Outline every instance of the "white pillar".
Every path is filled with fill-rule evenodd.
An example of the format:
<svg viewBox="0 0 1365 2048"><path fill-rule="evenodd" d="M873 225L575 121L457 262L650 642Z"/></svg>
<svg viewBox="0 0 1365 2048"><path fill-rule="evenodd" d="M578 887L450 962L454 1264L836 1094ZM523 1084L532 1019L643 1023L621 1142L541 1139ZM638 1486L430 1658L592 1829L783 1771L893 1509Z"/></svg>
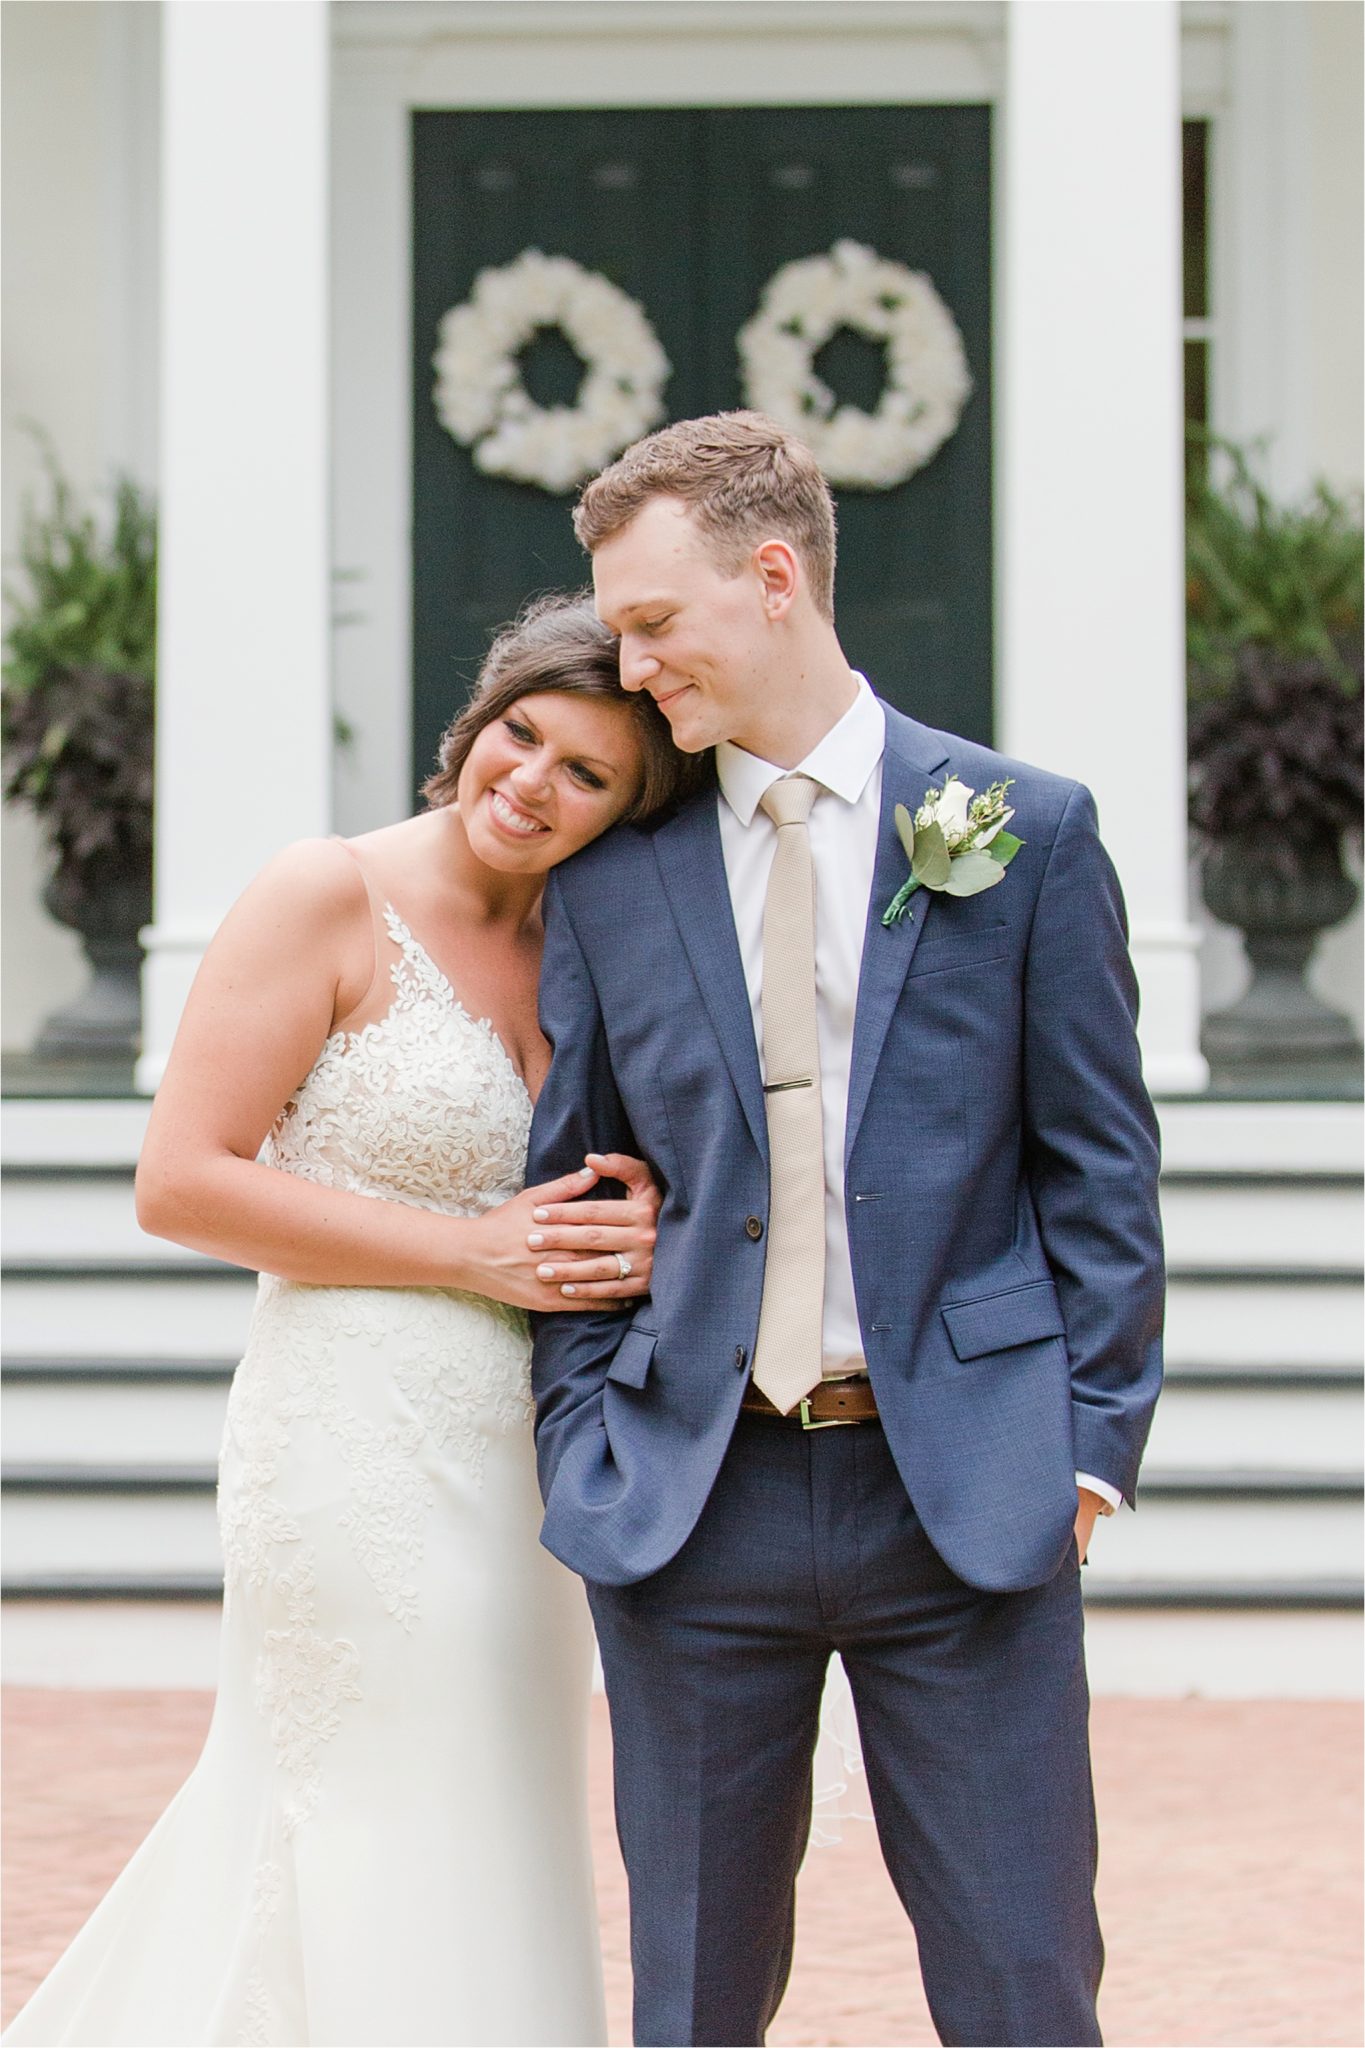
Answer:
<svg viewBox="0 0 1365 2048"><path fill-rule="evenodd" d="M162 179L161 539L156 786L155 914L145 938L143 1089L156 1087L189 985L212 931L247 880L284 842L329 830L331 727L328 674L327 215L328 10L324 0L290 0L289 6L241 5L235 0L168 0L163 10Z"/></svg>
<svg viewBox="0 0 1365 2048"><path fill-rule="evenodd" d="M1008 751L1083 780L1096 792L1102 831L1125 888L1142 997L1141 1037L1149 1086L1159 1094L1201 1089L1208 1079L1199 1048L1198 938L1187 904L1183 569L1179 19L1173 0L1015 0L1006 11L1007 63L998 189L1003 254L998 346L1001 555L1000 645L1002 742Z"/></svg>

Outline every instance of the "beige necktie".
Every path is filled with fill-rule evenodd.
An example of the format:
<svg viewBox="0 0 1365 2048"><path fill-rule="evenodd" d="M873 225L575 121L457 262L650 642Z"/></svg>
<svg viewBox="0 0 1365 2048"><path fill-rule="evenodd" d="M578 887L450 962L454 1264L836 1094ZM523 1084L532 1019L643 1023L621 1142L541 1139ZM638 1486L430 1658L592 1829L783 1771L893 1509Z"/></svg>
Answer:
<svg viewBox="0 0 1365 2048"><path fill-rule="evenodd" d="M770 1206L764 1284L753 1369L754 1384L786 1414L821 1381L825 1238L825 1197L821 1094L816 1007L814 877L807 820L819 786L807 776L790 775L773 784L760 801L779 830L764 909L762 1012L766 1112L770 1159Z"/></svg>

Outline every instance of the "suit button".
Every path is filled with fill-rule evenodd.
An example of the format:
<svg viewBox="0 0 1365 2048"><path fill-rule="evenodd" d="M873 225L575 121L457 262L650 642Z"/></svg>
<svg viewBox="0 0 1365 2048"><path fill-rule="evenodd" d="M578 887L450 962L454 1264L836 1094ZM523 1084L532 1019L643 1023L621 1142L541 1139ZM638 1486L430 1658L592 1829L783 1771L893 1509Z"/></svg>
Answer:
<svg viewBox="0 0 1365 2048"><path fill-rule="evenodd" d="M734 1365L736 1370L743 1371L747 1363L747 1349L742 1345L736 1345L734 1352Z"/></svg>
<svg viewBox="0 0 1365 2048"><path fill-rule="evenodd" d="M748 1237L755 1242L762 1238L764 1228L762 1220L754 1215L750 1215L746 1220L744 1228Z"/></svg>

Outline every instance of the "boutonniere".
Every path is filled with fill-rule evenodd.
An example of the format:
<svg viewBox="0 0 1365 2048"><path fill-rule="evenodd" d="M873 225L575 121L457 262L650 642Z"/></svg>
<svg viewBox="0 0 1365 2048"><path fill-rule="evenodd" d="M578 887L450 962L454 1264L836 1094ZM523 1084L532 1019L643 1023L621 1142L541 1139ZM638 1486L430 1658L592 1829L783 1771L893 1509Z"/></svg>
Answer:
<svg viewBox="0 0 1365 2048"><path fill-rule="evenodd" d="M972 896L1003 881L1005 868L1024 842L1004 828L1015 813L1005 800L1012 778L1000 781L978 794L951 774L941 789L929 788L913 820L906 806L897 804L894 813L896 828L912 871L885 911L881 923L889 927L905 917L910 896L920 887L957 897Z"/></svg>

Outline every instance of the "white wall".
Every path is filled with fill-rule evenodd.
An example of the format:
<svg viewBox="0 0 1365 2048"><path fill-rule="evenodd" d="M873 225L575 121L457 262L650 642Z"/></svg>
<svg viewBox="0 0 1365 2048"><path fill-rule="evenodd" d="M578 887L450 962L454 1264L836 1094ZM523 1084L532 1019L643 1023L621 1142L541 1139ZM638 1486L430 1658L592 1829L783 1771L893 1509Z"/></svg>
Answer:
<svg viewBox="0 0 1365 2048"><path fill-rule="evenodd" d="M12 573L24 497L40 483L40 464L23 423L34 420L51 435L61 467L82 494L96 493L119 465L150 481L155 476L155 220L156 68L159 7L151 0L8 0L3 11L3 287L4 307L0 537L7 577ZM47 867L34 819L6 805L3 820L3 1000L0 1035L6 1048L27 1046L47 1012L77 992L84 974L78 940L47 917L38 899Z"/></svg>

